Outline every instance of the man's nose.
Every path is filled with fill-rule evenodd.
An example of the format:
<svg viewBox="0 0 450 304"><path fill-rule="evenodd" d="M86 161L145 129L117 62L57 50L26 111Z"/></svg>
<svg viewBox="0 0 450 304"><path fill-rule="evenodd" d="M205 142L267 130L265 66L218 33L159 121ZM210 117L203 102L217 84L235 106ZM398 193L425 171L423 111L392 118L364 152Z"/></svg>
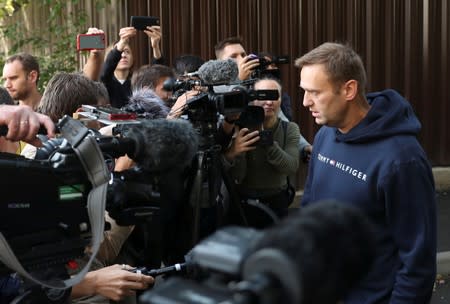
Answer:
<svg viewBox="0 0 450 304"><path fill-rule="evenodd" d="M304 107L308 107L312 105L312 102L310 98L308 93L306 92L304 92L303 101L303 105Z"/></svg>

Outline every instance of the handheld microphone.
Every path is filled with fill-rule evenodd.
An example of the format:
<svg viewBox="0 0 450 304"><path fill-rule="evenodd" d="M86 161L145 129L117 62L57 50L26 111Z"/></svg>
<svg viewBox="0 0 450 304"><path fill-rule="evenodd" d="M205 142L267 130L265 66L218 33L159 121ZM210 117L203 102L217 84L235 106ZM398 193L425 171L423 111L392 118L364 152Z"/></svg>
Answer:
<svg viewBox="0 0 450 304"><path fill-rule="evenodd" d="M199 69L197 73L200 78L205 85L219 85L228 84L234 81L238 78L239 72L238 67L235 61L231 59L226 60L210 60L203 64Z"/></svg>

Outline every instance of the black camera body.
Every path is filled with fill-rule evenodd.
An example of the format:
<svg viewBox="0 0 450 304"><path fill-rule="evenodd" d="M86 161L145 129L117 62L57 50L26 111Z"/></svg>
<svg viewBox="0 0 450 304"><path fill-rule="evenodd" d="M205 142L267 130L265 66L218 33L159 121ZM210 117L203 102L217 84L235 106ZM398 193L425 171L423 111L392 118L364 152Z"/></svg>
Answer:
<svg viewBox="0 0 450 304"><path fill-rule="evenodd" d="M83 255L86 246L90 240L90 223L86 208L87 200L91 185L75 154L71 153L56 153L48 160L43 161L26 159L22 157L4 154L0 155L0 166L2 173L0 177L0 182L7 191L3 191L0 201L0 230L8 241L14 252L26 269L33 270L44 269L56 264L63 264L70 260ZM2 263L0 272L10 272Z"/></svg>
<svg viewBox="0 0 450 304"><path fill-rule="evenodd" d="M186 257L187 268L191 278L171 277L162 284L158 285L153 289L143 294L140 298L140 303L147 304L180 303L240 303L244 304L257 303L299 303L299 297L296 289L299 289L298 279L288 258L276 250L269 250L255 251L255 248L265 233L256 229L233 226L229 226L215 232L215 233L203 240L190 251Z"/></svg>
<svg viewBox="0 0 450 304"><path fill-rule="evenodd" d="M269 60L263 56L257 56L259 55L250 54L251 58L253 59L257 58L259 61L259 65L257 68L257 69L264 70L271 64L286 64L290 62L290 60L289 56L285 55L286 56L271 56L271 60Z"/></svg>
<svg viewBox="0 0 450 304"><path fill-rule="evenodd" d="M161 216L161 206L165 204L162 201L164 197L161 192L159 180L159 176L146 171L138 167L120 172L113 172L111 181L107 193L106 208L112 218L114 218L118 225L125 226L146 222L153 221Z"/></svg>
<svg viewBox="0 0 450 304"><path fill-rule="evenodd" d="M252 77L255 78L271 77L279 79L281 78L280 70L277 68L267 68L272 64L278 65L279 64L288 64L290 61L290 57L287 55L281 56L265 56L250 54L250 59L258 59L259 63L259 66L257 66L252 74ZM265 58L270 57L270 59Z"/></svg>
<svg viewBox="0 0 450 304"><path fill-rule="evenodd" d="M264 119L264 111L262 107L258 106L248 106L241 114L239 118L235 123L241 128L248 128L250 132L259 131L260 140L257 141L255 145L264 146L271 146L273 143L273 132L270 130L262 130L262 127Z"/></svg>

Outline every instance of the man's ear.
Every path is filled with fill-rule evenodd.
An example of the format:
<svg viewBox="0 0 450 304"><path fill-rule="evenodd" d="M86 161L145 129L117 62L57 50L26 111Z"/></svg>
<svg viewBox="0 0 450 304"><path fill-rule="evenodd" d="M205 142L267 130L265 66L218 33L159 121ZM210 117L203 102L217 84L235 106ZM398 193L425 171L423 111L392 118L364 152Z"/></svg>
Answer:
<svg viewBox="0 0 450 304"><path fill-rule="evenodd" d="M38 76L38 72L35 70L31 70L33 71L30 71L28 75L28 79L35 83L37 82Z"/></svg>
<svg viewBox="0 0 450 304"><path fill-rule="evenodd" d="M358 82L355 80L350 80L346 82L343 87L346 99L347 100L352 100L356 97L358 90Z"/></svg>

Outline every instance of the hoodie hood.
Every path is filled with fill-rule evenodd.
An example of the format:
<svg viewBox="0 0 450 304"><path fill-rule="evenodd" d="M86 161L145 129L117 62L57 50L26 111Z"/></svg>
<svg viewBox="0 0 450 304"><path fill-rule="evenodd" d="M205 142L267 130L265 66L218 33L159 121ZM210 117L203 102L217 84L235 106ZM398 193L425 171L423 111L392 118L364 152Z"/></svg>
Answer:
<svg viewBox="0 0 450 304"><path fill-rule="evenodd" d="M366 96L371 107L365 118L356 126L347 133L343 134L336 129L336 137L337 141L344 142L361 143L370 141L395 135L417 135L421 128L421 125L412 108L409 102L404 99L399 93L391 89L378 92L371 93Z"/></svg>

